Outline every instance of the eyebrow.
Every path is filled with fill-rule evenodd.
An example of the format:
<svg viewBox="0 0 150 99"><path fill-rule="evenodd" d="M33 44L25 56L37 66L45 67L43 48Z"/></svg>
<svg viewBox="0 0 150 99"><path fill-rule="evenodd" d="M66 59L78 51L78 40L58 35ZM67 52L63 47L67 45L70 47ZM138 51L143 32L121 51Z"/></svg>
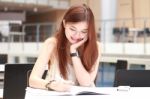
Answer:
<svg viewBox="0 0 150 99"><path fill-rule="evenodd" d="M76 27L72 26L70 27L77 29ZM81 31L85 30L89 30L87 29L84 29Z"/></svg>

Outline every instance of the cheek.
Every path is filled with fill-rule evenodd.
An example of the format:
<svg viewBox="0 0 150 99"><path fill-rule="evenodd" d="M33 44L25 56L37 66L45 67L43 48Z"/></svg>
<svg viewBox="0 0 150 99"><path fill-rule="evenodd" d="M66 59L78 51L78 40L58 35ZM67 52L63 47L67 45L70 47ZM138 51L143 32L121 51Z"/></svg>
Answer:
<svg viewBox="0 0 150 99"><path fill-rule="evenodd" d="M69 37L73 35L74 34L70 31L66 29L65 32L66 36Z"/></svg>
<svg viewBox="0 0 150 99"><path fill-rule="evenodd" d="M65 31L65 35L68 40L70 37L70 32L66 30Z"/></svg>
<svg viewBox="0 0 150 99"><path fill-rule="evenodd" d="M87 34L85 34L81 36L82 39L87 37Z"/></svg>

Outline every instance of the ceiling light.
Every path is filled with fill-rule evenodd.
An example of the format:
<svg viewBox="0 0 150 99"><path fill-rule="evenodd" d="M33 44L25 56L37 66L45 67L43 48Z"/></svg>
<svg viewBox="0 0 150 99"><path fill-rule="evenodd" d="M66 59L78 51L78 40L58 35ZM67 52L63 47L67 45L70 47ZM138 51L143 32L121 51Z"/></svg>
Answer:
<svg viewBox="0 0 150 99"><path fill-rule="evenodd" d="M4 11L8 11L8 7L4 7Z"/></svg>
<svg viewBox="0 0 150 99"><path fill-rule="evenodd" d="M35 7L33 10L35 12L39 11L37 10L39 9Z"/></svg>

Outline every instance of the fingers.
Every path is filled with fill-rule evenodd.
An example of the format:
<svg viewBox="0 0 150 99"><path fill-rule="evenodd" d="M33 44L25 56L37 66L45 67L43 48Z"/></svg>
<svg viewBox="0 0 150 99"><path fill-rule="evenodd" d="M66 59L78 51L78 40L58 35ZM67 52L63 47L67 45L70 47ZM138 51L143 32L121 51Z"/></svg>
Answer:
<svg viewBox="0 0 150 99"><path fill-rule="evenodd" d="M64 80L63 83L72 85L76 84L72 81L68 80Z"/></svg>
<svg viewBox="0 0 150 99"><path fill-rule="evenodd" d="M70 91L71 85L72 87L75 83L72 81L68 80L64 80L62 81L63 87L63 91Z"/></svg>
<svg viewBox="0 0 150 99"><path fill-rule="evenodd" d="M86 42L88 38L87 35L84 39L84 42Z"/></svg>
<svg viewBox="0 0 150 99"><path fill-rule="evenodd" d="M64 84L62 90L63 91L70 91L72 85L68 84Z"/></svg>
<svg viewBox="0 0 150 99"><path fill-rule="evenodd" d="M88 37L87 36L85 37L80 41L74 44L75 45L78 47L80 46L87 41Z"/></svg>
<svg viewBox="0 0 150 99"><path fill-rule="evenodd" d="M71 45L70 50L72 52L73 52L79 47L87 41L88 37L89 36L85 36L82 40L76 43Z"/></svg>

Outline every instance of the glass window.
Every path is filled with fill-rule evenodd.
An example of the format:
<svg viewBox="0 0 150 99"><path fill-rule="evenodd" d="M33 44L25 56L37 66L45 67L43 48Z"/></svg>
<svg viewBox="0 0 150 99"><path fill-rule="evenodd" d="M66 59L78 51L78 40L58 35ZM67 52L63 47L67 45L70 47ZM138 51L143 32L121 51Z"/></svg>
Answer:
<svg viewBox="0 0 150 99"><path fill-rule="evenodd" d="M47 0L37 0L37 3L40 5L48 5L49 1Z"/></svg>
<svg viewBox="0 0 150 99"><path fill-rule="evenodd" d="M12 0L15 2L20 3L24 3L26 1L24 0Z"/></svg>
<svg viewBox="0 0 150 99"><path fill-rule="evenodd" d="M112 87L114 82L115 72L115 63L100 63L100 64L97 77L96 80L96 86L101 87L99 86L106 87Z"/></svg>
<svg viewBox="0 0 150 99"><path fill-rule="evenodd" d="M18 56L16 56L15 55L14 60L15 63L19 63L20 61Z"/></svg>
<svg viewBox="0 0 150 99"><path fill-rule="evenodd" d="M145 70L145 65L141 64L130 64L130 68L128 69L133 70Z"/></svg>
<svg viewBox="0 0 150 99"><path fill-rule="evenodd" d="M25 0L25 3L30 3L28 4L32 3L30 4L36 4L38 2L35 0Z"/></svg>
<svg viewBox="0 0 150 99"><path fill-rule="evenodd" d="M36 57L27 57L27 63L35 63L37 59Z"/></svg>

